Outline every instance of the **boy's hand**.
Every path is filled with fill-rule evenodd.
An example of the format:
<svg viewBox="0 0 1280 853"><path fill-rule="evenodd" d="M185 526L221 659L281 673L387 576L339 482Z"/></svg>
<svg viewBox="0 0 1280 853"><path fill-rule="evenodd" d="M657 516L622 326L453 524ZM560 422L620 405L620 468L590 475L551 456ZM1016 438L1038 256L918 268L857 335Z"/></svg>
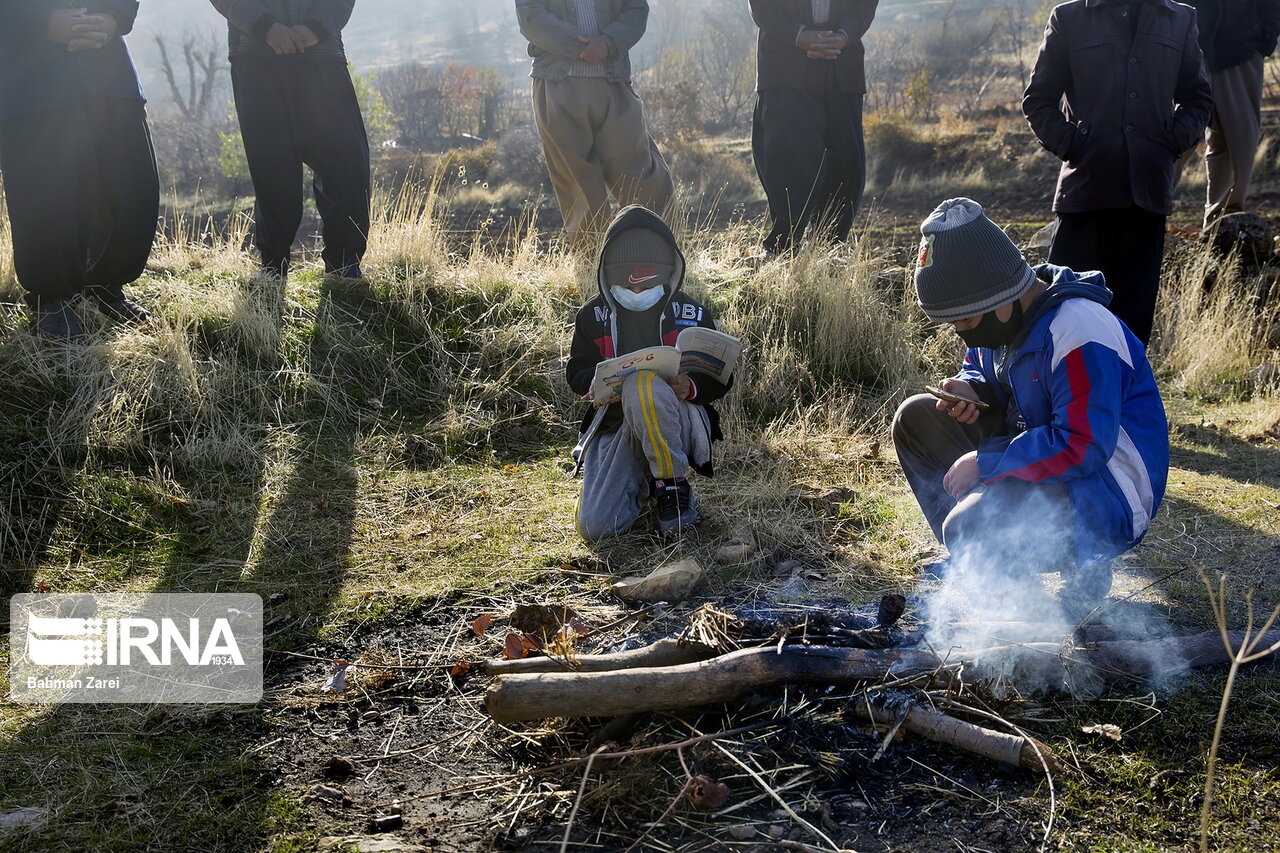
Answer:
<svg viewBox="0 0 1280 853"><path fill-rule="evenodd" d="M100 49L117 36L119 28L118 22L114 16L108 13L83 15L72 25L73 35L67 46L69 52Z"/></svg>
<svg viewBox="0 0 1280 853"><path fill-rule="evenodd" d="M291 28L297 41L304 50L313 46L319 43L319 39L315 32L307 26L303 24L295 25Z"/></svg>
<svg viewBox="0 0 1280 853"><path fill-rule="evenodd" d="M958 502L981 482L978 465L978 454L976 450L965 454L955 461L944 477L943 483L944 489Z"/></svg>
<svg viewBox="0 0 1280 853"><path fill-rule="evenodd" d="M936 407L940 411L946 412L961 423L972 424L976 422L981 412L978 407L968 402L953 403L945 400L936 400ZM969 382L953 378L947 378L940 381L938 387L952 394L974 401L979 400L977 393Z"/></svg>
<svg viewBox="0 0 1280 853"><path fill-rule="evenodd" d="M293 28L277 23L271 26L266 35L266 42L274 51L278 55L292 55L300 52L305 49Z"/></svg>
<svg viewBox="0 0 1280 853"><path fill-rule="evenodd" d="M687 401L693 392L693 384L689 377L686 373L681 372L666 381L681 402Z"/></svg>
<svg viewBox="0 0 1280 853"><path fill-rule="evenodd" d="M603 36L597 35L590 37L579 36L578 40L586 45L579 55L579 59L592 64L600 63L609 57L609 44Z"/></svg>

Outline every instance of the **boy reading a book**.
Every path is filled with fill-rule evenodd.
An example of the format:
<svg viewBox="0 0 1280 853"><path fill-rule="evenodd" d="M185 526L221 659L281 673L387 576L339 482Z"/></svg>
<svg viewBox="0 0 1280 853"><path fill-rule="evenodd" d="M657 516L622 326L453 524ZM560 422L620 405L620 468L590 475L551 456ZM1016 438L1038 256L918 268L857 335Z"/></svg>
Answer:
<svg viewBox="0 0 1280 853"><path fill-rule="evenodd" d="M595 399L591 388L599 362L652 346L673 346L681 330L693 326L715 328L709 310L681 290L686 264L671 231L658 215L638 205L620 210L606 233L598 267L599 294L578 311L566 374L569 386L593 405L583 419L579 444L573 453L584 480L575 524L588 542L628 531L640 515L647 497L656 498L660 532L677 534L700 522L698 507L685 476L690 466L705 476L712 476L711 442L721 437L716 414L709 404L723 396L731 385L700 371L681 372L666 380L652 370L634 370L609 399Z"/></svg>

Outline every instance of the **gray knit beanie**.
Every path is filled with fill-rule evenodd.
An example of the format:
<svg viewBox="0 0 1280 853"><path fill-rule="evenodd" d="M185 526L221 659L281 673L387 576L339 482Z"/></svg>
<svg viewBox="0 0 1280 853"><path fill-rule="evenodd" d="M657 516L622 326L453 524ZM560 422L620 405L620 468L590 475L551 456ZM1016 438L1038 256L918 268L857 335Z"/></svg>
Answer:
<svg viewBox="0 0 1280 853"><path fill-rule="evenodd" d="M1021 297L1033 284L1035 275L1017 247L999 227L984 215L979 203L966 198L945 200L920 225L923 236L914 278L919 303L927 316L935 322L954 322L982 314Z"/></svg>
<svg viewBox="0 0 1280 853"><path fill-rule="evenodd" d="M671 279L676 267L676 249L664 235L647 228L632 228L617 233L607 243L602 261L606 286L665 286Z"/></svg>

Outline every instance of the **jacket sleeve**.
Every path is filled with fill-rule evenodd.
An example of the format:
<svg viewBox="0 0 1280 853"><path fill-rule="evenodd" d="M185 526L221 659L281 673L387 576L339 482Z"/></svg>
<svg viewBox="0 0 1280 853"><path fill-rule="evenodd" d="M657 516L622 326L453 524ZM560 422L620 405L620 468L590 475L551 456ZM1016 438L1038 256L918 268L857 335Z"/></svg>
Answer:
<svg viewBox="0 0 1280 853"><path fill-rule="evenodd" d="M1022 104L1023 112L1034 134L1044 147L1060 159L1068 160L1079 132L1088 133L1068 120L1062 111L1060 104L1070 78L1070 68L1066 40L1059 27L1057 8L1050 16L1040 48Z"/></svg>
<svg viewBox="0 0 1280 853"><path fill-rule="evenodd" d="M94 3L87 3L86 6L90 11L110 14L116 19L118 26L117 36L123 36L128 34L132 31L139 9L139 3L135 0L100 0Z"/></svg>
<svg viewBox="0 0 1280 853"><path fill-rule="evenodd" d="M753 20L766 37L790 46L795 46L796 39L801 29L807 25L804 18L796 12L793 4L787 0L749 0L750 9Z"/></svg>
<svg viewBox="0 0 1280 853"><path fill-rule="evenodd" d="M1105 467L1113 456L1119 438L1123 383L1131 371L1115 350L1097 342L1088 342L1071 350L1048 372L1052 411L1050 423L1014 435L985 439L979 443L979 473L985 483L1010 477L1036 483L1049 484L1062 483L1091 475Z"/></svg>
<svg viewBox="0 0 1280 853"><path fill-rule="evenodd" d="M1213 107L1212 92L1205 68L1203 53L1199 45L1194 15L1186 35L1174 98L1176 103L1173 115L1173 139L1179 155L1187 151L1199 141L1211 118Z"/></svg>
<svg viewBox="0 0 1280 853"><path fill-rule="evenodd" d="M256 27L265 19L274 20L274 16L262 0L210 0L215 9L234 26L246 34L254 35Z"/></svg>
<svg viewBox="0 0 1280 853"><path fill-rule="evenodd" d="M989 380L977 356L978 350L972 348L967 350L960 372L953 378L968 382L978 396L980 400L995 408L1003 409L1006 405L1003 395L997 393L996 388Z"/></svg>
<svg viewBox="0 0 1280 853"><path fill-rule="evenodd" d="M353 11L355 0L315 0L305 18L306 25L313 30L320 40L324 41L339 33L347 24Z"/></svg>
<svg viewBox="0 0 1280 853"><path fill-rule="evenodd" d="M56 10L65 6L52 0L0 0L0 27L11 33L35 37L45 37L48 31L51 17Z"/></svg>
<svg viewBox="0 0 1280 853"><path fill-rule="evenodd" d="M589 303L580 309L576 317L568 362L566 366L566 381L570 388L579 395L584 395L590 390L596 366L602 359L599 349L591 336L588 326L593 307Z"/></svg>
<svg viewBox="0 0 1280 853"><path fill-rule="evenodd" d="M878 5L878 0L853 0L849 12L837 19L834 23L834 28L844 31L852 42L860 40L870 27L873 21Z"/></svg>
<svg viewBox="0 0 1280 853"><path fill-rule="evenodd" d="M1257 7L1260 25L1259 52L1265 57L1271 56L1275 51L1280 34L1280 0L1258 0Z"/></svg>
<svg viewBox="0 0 1280 853"><path fill-rule="evenodd" d="M560 18L549 11L544 0L515 0L518 23L521 33L534 46L551 53L575 60L582 53L583 45L578 40L580 32L576 26Z"/></svg>
<svg viewBox="0 0 1280 853"><path fill-rule="evenodd" d="M647 0L625 0L617 18L611 23L602 28L599 33L610 41L611 55L623 55L638 43L646 31L649 8Z"/></svg>

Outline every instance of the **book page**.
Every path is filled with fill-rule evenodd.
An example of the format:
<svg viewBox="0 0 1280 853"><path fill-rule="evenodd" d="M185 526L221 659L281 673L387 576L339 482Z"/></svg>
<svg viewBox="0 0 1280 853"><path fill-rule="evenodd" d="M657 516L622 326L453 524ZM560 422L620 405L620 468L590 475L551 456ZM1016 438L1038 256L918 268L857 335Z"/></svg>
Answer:
<svg viewBox="0 0 1280 853"><path fill-rule="evenodd" d="M685 372L697 371L713 378L722 383L727 382L742 351L741 340L715 330L699 327L690 327L681 331L677 339L677 347L680 351L680 369Z"/></svg>
<svg viewBox="0 0 1280 853"><path fill-rule="evenodd" d="M641 370L654 371L665 379L673 378L680 370L680 358L678 350L671 347L649 347L598 363L592 385L593 401L598 406L618 401L621 387L627 377Z"/></svg>

